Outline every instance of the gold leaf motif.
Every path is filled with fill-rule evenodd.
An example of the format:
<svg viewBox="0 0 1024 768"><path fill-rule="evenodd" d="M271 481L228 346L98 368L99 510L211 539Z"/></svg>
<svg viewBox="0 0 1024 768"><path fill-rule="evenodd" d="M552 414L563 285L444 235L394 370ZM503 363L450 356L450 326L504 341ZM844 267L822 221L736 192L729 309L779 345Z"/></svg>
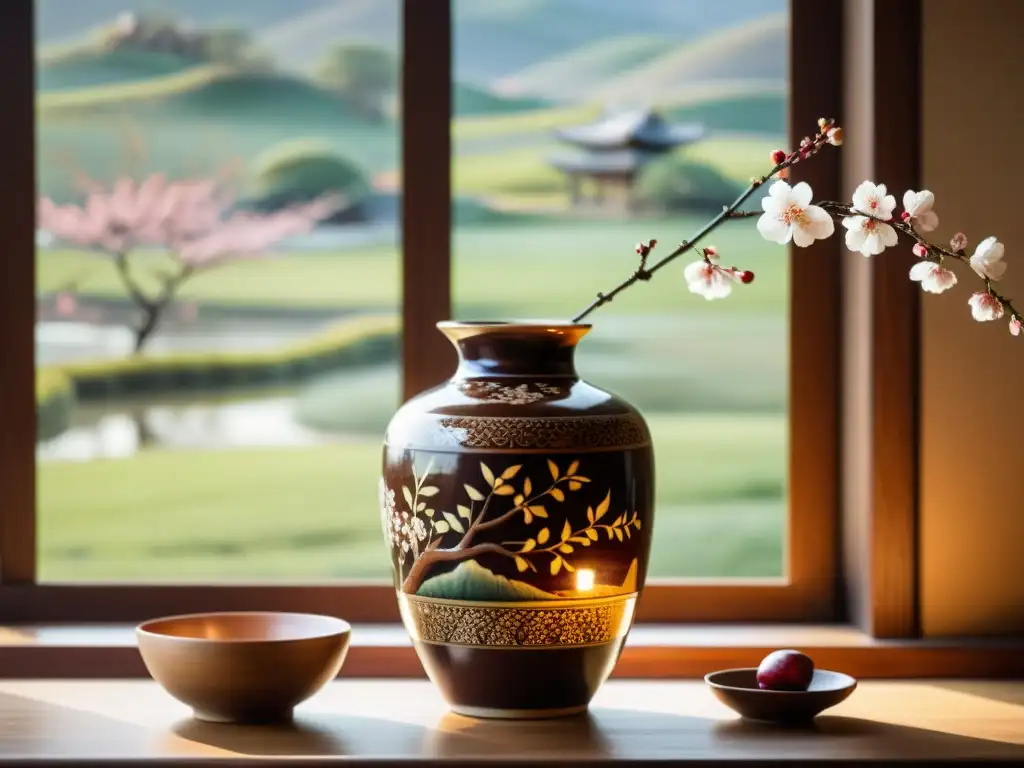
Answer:
<svg viewBox="0 0 1024 768"><path fill-rule="evenodd" d="M553 480L557 480L559 477L559 470L556 463L552 460L548 458L547 463Z"/></svg>
<svg viewBox="0 0 1024 768"><path fill-rule="evenodd" d="M569 539L569 541L585 546L589 546L591 542L589 538L585 536L574 536Z"/></svg>
<svg viewBox="0 0 1024 768"><path fill-rule="evenodd" d="M476 501L484 501L484 496L480 492L471 486L465 483L464 487L466 491L468 496L472 499Z"/></svg>
<svg viewBox="0 0 1024 768"><path fill-rule="evenodd" d="M525 500L523 494L518 494L513 498L513 503L515 507L521 507Z"/></svg>
<svg viewBox="0 0 1024 768"><path fill-rule="evenodd" d="M494 486L495 488L504 484L505 481L500 477L499 477L494 481Z"/></svg>
<svg viewBox="0 0 1024 768"><path fill-rule="evenodd" d="M550 536L550 532L548 528L544 528L539 531L537 536L537 540L539 544L543 545L547 542Z"/></svg>
<svg viewBox="0 0 1024 768"><path fill-rule="evenodd" d="M464 505L457 505L457 511L459 516L467 520L471 519L471 512L470 508Z"/></svg>
<svg viewBox="0 0 1024 768"><path fill-rule="evenodd" d="M528 497L532 494L532 482L528 476L524 481L523 488L523 494Z"/></svg>
<svg viewBox="0 0 1024 768"><path fill-rule="evenodd" d="M419 497L432 497L439 493L439 488L434 486L425 486L419 490Z"/></svg>
<svg viewBox="0 0 1024 768"><path fill-rule="evenodd" d="M534 515L539 518L547 518L548 514L545 507L541 505L533 505L529 507L529 511Z"/></svg>
<svg viewBox="0 0 1024 768"><path fill-rule="evenodd" d="M562 567L563 560L557 555L551 563L550 567L550 571L551 575L557 575Z"/></svg>
<svg viewBox="0 0 1024 768"><path fill-rule="evenodd" d="M449 524L443 520L441 521L437 521L434 528L435 532L441 534L449 532Z"/></svg>
<svg viewBox="0 0 1024 768"><path fill-rule="evenodd" d="M524 523L528 525L532 523L533 519L533 516L527 508L524 512Z"/></svg>
<svg viewBox="0 0 1024 768"><path fill-rule="evenodd" d="M583 483L587 483L591 482L590 478L584 477L586 476L577 475L570 478L572 480L577 481Z"/></svg>
<svg viewBox="0 0 1024 768"><path fill-rule="evenodd" d="M563 561L563 564L567 572L575 572L576 569L567 561Z"/></svg>
<svg viewBox="0 0 1024 768"><path fill-rule="evenodd" d="M627 539L631 538L630 527L626 526L622 528L622 530Z"/></svg>
<svg viewBox="0 0 1024 768"><path fill-rule="evenodd" d="M614 529L610 527L609 526L606 530L608 537L609 541L610 540L614 538Z"/></svg>
<svg viewBox="0 0 1024 768"><path fill-rule="evenodd" d="M464 533L465 530L460 520L456 516L449 512L442 512L443 515L452 529L458 533Z"/></svg>
<svg viewBox="0 0 1024 768"><path fill-rule="evenodd" d="M416 511L418 512L422 512L426 507L426 502L420 502L417 504Z"/></svg>
<svg viewBox="0 0 1024 768"><path fill-rule="evenodd" d="M579 466L580 462L577 460L572 462L566 472L566 476L567 475L571 476L575 474Z"/></svg>
<svg viewBox="0 0 1024 768"><path fill-rule="evenodd" d="M561 540L564 541L570 537L572 533L572 529L570 524L568 520L566 520L563 528L561 536Z"/></svg>
<svg viewBox="0 0 1024 768"><path fill-rule="evenodd" d="M598 540L598 533L596 529L591 528L586 530L586 534L588 538L594 541Z"/></svg>
<svg viewBox="0 0 1024 768"><path fill-rule="evenodd" d="M514 465L509 467L502 472L501 477L506 480L511 479L517 474L522 467L522 465Z"/></svg>
<svg viewBox="0 0 1024 768"><path fill-rule="evenodd" d="M411 490L406 486L402 487L403 496L408 506L412 508L413 502L413 496Z"/></svg>
<svg viewBox="0 0 1024 768"><path fill-rule="evenodd" d="M623 515L619 515L612 524L612 527L617 527L622 524Z"/></svg>
<svg viewBox="0 0 1024 768"><path fill-rule="evenodd" d="M520 551L520 552L524 553L529 552L536 547L536 540L531 538L527 540Z"/></svg>
<svg viewBox="0 0 1024 768"><path fill-rule="evenodd" d="M641 523L639 519L635 519L633 524L636 530L640 530L641 526Z"/></svg>
<svg viewBox="0 0 1024 768"><path fill-rule="evenodd" d="M623 541L623 534L622 529L618 528L613 530L619 542Z"/></svg>
<svg viewBox="0 0 1024 768"><path fill-rule="evenodd" d="M523 557L515 556L514 560L518 571L522 572L527 570L529 566L527 561Z"/></svg>
<svg viewBox="0 0 1024 768"><path fill-rule="evenodd" d="M431 518L435 515L435 510L431 508L427 508L424 513L427 517Z"/></svg>
<svg viewBox="0 0 1024 768"><path fill-rule="evenodd" d="M514 487L510 485L496 485L493 492L497 495L504 496L513 495L515 491Z"/></svg>
<svg viewBox="0 0 1024 768"><path fill-rule="evenodd" d="M587 514L588 520L592 526L595 521L593 508L588 506L587 510Z"/></svg>
<svg viewBox="0 0 1024 768"><path fill-rule="evenodd" d="M573 553L574 549L570 544L566 543L558 547L558 550L565 554Z"/></svg>
<svg viewBox="0 0 1024 768"><path fill-rule="evenodd" d="M565 498L564 492L560 489L554 488L550 490L550 495L559 502L563 502Z"/></svg>
<svg viewBox="0 0 1024 768"><path fill-rule="evenodd" d="M610 504L610 489L602 501L598 506L595 519L599 520L606 514L609 508Z"/></svg>
<svg viewBox="0 0 1024 768"><path fill-rule="evenodd" d="M579 490L583 485L579 482L574 480L569 482L568 486L571 491L575 491Z"/></svg>
<svg viewBox="0 0 1024 768"><path fill-rule="evenodd" d="M495 483L495 478L493 473L485 463L481 462L480 467L485 480L489 486L493 487Z"/></svg>

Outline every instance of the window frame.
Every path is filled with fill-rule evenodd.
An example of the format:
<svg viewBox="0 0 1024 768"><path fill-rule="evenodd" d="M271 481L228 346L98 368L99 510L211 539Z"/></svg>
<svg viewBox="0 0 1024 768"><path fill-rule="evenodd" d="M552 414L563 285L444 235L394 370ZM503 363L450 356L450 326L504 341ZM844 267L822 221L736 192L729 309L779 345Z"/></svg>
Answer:
<svg viewBox="0 0 1024 768"><path fill-rule="evenodd" d="M789 485L786 553L788 578L757 580L651 580L638 606L638 622L728 621L843 621L838 551L840 466L840 257L838 237L790 253ZM0 291L0 312L5 319L5 365L0 371L0 546L0 615L7 621L30 623L139 621L155 615L222 610L295 610L339 615L356 622L389 623L400 621L393 588L379 581L307 584L258 583L232 584L36 583L35 416L35 379L34 343L35 301L34 258L8 259ZM402 70L403 210L403 393L407 397L446 378L452 367L452 351L433 325L449 316L451 304L451 2L403 1ZM6 3L0 9L0 57L8 73L9 118L0 125L4 145L26 148L9 157L8 175L0 187L0 201L10 223L1 233L6 253L35 254L35 197L24 193L35 186L34 2ZM793 145L816 121L819 111L839 115L842 107L842 5L811 0L790 0L790 138ZM794 167L794 179L808 181L823 198L839 198L840 167L837 153L824 153L812 162Z"/></svg>

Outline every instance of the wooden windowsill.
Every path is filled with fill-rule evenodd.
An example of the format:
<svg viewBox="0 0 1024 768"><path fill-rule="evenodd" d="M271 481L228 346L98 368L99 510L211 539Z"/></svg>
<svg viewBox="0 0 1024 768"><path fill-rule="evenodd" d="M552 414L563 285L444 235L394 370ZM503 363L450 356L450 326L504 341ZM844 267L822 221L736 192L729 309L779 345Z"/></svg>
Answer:
<svg viewBox="0 0 1024 768"><path fill-rule="evenodd" d="M296 710L296 722L287 726L229 726L192 721L189 711L150 681L0 681L0 757L6 765L117 760L123 764L237 765L300 762L305 765L379 766L397 764L449 765L456 761L474 765L572 765L672 763L683 765L763 764L783 760L808 765L837 761L843 764L888 764L893 761L1024 760L1024 683L967 681L868 681L845 702L824 714L808 729L781 729L742 722L697 681L611 681L600 690L589 715L559 720L510 722L473 720L449 713L432 684L416 680L336 681Z"/></svg>
<svg viewBox="0 0 1024 768"><path fill-rule="evenodd" d="M711 670L756 665L765 654L777 648L796 647L812 655L820 667L840 669L859 678L969 678L973 677L1024 678L1024 639L988 640L876 640L854 628L838 625L661 625L641 624L634 627L613 676L634 679L701 678ZM130 678L146 676L130 625L0 626L0 678ZM353 630L352 645L340 676L346 678L422 678L425 674L401 625L356 625Z"/></svg>

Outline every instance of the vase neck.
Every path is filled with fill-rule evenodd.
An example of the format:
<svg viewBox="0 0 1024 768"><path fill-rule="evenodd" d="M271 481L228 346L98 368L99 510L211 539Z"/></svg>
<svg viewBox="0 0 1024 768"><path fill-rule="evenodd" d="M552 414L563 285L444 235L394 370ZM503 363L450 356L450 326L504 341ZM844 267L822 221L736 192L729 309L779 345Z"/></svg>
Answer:
<svg viewBox="0 0 1024 768"><path fill-rule="evenodd" d="M457 348L459 363L454 379L482 377L562 377L577 378L574 361L575 347L591 327L585 324L532 322L448 322L438 323L438 327Z"/></svg>

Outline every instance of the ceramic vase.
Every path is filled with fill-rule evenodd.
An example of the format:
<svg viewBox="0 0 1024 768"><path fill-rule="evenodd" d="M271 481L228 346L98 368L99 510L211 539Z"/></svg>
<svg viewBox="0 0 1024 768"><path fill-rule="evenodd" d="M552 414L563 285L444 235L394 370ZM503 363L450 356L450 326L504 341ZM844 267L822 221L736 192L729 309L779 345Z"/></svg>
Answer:
<svg viewBox="0 0 1024 768"><path fill-rule="evenodd" d="M477 717L532 718L562 716L582 712L614 666L630 628L647 568L653 522L654 469L650 435L642 416L626 402L578 378L573 353L590 326L566 323L444 323L437 326L457 347L459 364L451 380L408 401L391 420L385 439L381 494L382 520L403 620L427 673L456 713Z"/></svg>

